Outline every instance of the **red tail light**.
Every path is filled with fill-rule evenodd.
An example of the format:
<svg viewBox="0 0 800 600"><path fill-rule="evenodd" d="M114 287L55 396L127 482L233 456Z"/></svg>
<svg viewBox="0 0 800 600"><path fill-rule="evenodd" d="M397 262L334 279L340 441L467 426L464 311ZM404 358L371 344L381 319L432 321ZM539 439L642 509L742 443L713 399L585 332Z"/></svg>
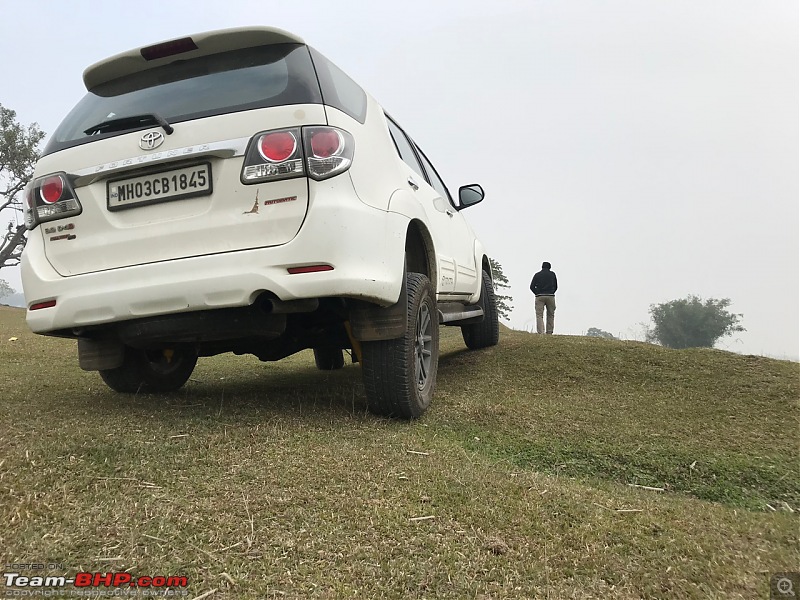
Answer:
<svg viewBox="0 0 800 600"><path fill-rule="evenodd" d="M262 157L271 162L281 162L286 160L293 156L297 149L297 141L293 133L289 131L282 131L262 135L257 146Z"/></svg>
<svg viewBox="0 0 800 600"><path fill-rule="evenodd" d="M241 176L241 181L246 184L287 179L304 175L302 150L298 142L301 133L299 128L293 128L259 133L253 138L247 151Z"/></svg>
<svg viewBox="0 0 800 600"><path fill-rule="evenodd" d="M354 154L354 139L349 133L343 130L331 127L303 127L303 140L307 156L307 165L308 175L315 180L323 180L339 174L345 171L350 167Z"/></svg>
<svg viewBox="0 0 800 600"><path fill-rule="evenodd" d="M62 219L78 215L83 211L66 173L55 173L35 180L31 182L25 192L27 206L25 208L25 221L28 229L33 229L40 223Z"/></svg>
<svg viewBox="0 0 800 600"><path fill-rule="evenodd" d="M330 129L316 130L310 137L311 156L319 158L328 158L340 151L343 144L342 136L336 130Z"/></svg>
<svg viewBox="0 0 800 600"><path fill-rule="evenodd" d="M40 195L43 201L47 204L53 204L57 202L61 199L64 187L64 182L60 175L55 175L46 178L41 185L40 190Z"/></svg>
<svg viewBox="0 0 800 600"><path fill-rule="evenodd" d="M252 139L246 155L240 181L246 184L259 183L304 176L317 180L323 180L334 176L347 170L352 162L354 151L354 138L347 132L337 128L322 126L314 126L261 132ZM302 138L302 145L297 141Z"/></svg>

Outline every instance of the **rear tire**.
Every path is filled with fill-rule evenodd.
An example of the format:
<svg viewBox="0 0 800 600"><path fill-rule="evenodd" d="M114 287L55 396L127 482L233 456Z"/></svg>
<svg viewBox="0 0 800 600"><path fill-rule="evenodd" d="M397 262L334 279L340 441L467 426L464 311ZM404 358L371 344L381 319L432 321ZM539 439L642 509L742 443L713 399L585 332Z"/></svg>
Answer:
<svg viewBox="0 0 800 600"><path fill-rule="evenodd" d="M343 368L344 364L344 356L342 350L338 348L323 347L313 349L316 365L319 370L328 371L337 370Z"/></svg>
<svg viewBox="0 0 800 600"><path fill-rule="evenodd" d="M496 345L499 340L499 323L494 290L491 278L487 272L483 271L480 303L484 313L483 321L474 324L461 326L462 336L467 347L471 349L478 349Z"/></svg>
<svg viewBox="0 0 800 600"><path fill-rule="evenodd" d="M192 348L184 347L148 351L126 347L123 364L118 368L99 371L101 378L113 390L123 393L153 393L174 391L184 385L191 375L197 362L197 355Z"/></svg>
<svg viewBox="0 0 800 600"><path fill-rule="evenodd" d="M439 330L438 315L432 285L426 276L418 273L408 273L406 277L407 299L407 318L405 334L401 338L362 343L363 377L369 410L378 415L412 419L420 417L428 409L434 392L438 367L439 343Z"/></svg>

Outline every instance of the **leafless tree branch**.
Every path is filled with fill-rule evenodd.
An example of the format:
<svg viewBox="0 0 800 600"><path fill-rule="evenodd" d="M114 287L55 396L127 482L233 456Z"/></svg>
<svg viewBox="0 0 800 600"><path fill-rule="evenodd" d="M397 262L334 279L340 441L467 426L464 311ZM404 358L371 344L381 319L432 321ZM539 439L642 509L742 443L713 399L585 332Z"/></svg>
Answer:
<svg viewBox="0 0 800 600"><path fill-rule="evenodd" d="M38 146L45 135L35 123L23 128L16 120L16 112L0 105L0 183L4 184L0 191L0 213L7 210L15 214L24 210L21 193L31 178L39 155ZM0 242L0 268L19 264L26 240L26 228L12 220Z"/></svg>

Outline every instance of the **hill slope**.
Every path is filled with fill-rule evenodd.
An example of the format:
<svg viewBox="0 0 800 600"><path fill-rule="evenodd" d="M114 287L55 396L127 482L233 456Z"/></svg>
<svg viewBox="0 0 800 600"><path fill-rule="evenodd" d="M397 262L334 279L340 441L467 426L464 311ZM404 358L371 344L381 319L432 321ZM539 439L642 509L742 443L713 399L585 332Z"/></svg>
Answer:
<svg viewBox="0 0 800 600"><path fill-rule="evenodd" d="M135 575L187 575L191 598L216 588L213 598L564 598L766 598L770 573L796 567L800 487L797 470L798 365L710 350L674 351L637 343L503 331L500 346L479 352L465 352L457 330L444 329L438 392L428 416L414 424L389 421L367 415L357 365L331 373L316 372L309 352L272 365L246 357L225 356L202 360L187 387L173 395L124 397L107 390L96 374L79 371L73 341L36 337L25 330L22 310L0 308L0 539L7 562L61 562L65 573L128 570Z"/></svg>

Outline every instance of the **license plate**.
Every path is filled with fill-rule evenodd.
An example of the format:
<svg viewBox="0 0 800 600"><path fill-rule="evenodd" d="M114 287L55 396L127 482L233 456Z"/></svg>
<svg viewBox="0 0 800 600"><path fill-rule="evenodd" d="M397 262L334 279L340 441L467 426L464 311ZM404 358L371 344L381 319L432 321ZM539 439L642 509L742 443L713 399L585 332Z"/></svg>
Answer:
<svg viewBox="0 0 800 600"><path fill-rule="evenodd" d="M108 210L112 211L169 201L212 194L211 169L210 162L181 168L149 173L141 176L111 181L107 183L107 194Z"/></svg>

